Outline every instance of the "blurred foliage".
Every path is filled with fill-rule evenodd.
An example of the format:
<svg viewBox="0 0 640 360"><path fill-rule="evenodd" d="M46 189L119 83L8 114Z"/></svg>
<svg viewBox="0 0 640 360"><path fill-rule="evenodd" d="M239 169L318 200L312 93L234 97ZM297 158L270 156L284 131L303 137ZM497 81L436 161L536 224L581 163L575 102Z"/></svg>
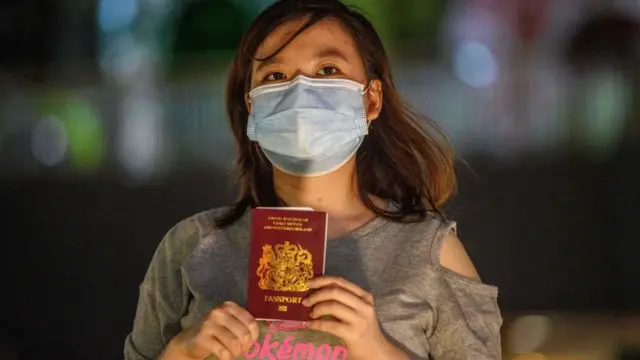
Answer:
<svg viewBox="0 0 640 360"><path fill-rule="evenodd" d="M436 49L437 39L440 26L446 11L447 0L404 0L400 1L388 0L342 0L345 4L362 12L372 23L383 40L388 51L394 55L406 57L422 56L433 53Z"/></svg>
<svg viewBox="0 0 640 360"><path fill-rule="evenodd" d="M167 36L172 39L173 44L170 54L171 69L175 70L188 65L197 60L219 61L224 63L230 60L243 34L264 6L264 2L249 1L243 4L233 0L200 0L186 3ZM372 21L390 53L400 55L422 55L435 49L438 30L446 9L446 0L405 0L401 1L385 0L343 0L345 4L360 11Z"/></svg>
<svg viewBox="0 0 640 360"><path fill-rule="evenodd" d="M401 46L396 50L400 52L405 56L412 57L417 56L434 55L437 50L437 43L439 31L446 11L447 0L435 0L419 1L397 1L393 2L393 6L388 13L393 15L390 19L393 32L393 39Z"/></svg>
<svg viewBox="0 0 640 360"><path fill-rule="evenodd" d="M226 0L200 0L187 3L177 20L174 28L173 47L170 56L170 67L174 69L192 61L196 57L203 57L223 62L230 61L243 34L253 19L254 14L234 1Z"/></svg>

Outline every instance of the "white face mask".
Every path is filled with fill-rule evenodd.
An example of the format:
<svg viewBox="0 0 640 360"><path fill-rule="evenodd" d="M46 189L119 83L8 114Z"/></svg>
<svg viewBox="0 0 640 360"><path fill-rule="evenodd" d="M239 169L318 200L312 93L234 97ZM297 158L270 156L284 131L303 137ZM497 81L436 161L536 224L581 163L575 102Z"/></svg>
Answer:
<svg viewBox="0 0 640 360"><path fill-rule="evenodd" d="M258 142L266 156L273 165L285 173L298 176L318 176L329 173L341 167L354 155L368 132L368 127L363 98L365 92L363 84L345 79L316 79L299 76L289 82L260 86L250 91L251 112L248 119L247 134L250 139Z"/></svg>

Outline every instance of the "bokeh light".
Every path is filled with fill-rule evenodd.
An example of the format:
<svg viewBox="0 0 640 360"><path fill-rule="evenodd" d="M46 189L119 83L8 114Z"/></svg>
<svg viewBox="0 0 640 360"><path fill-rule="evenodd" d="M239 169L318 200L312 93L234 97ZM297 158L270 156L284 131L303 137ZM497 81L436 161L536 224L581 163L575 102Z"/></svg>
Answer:
<svg viewBox="0 0 640 360"><path fill-rule="evenodd" d="M478 88L483 88L492 85L497 81L498 75L498 67L496 59L491 50L486 45L473 41L471 42L465 42L459 45L455 51L454 60L454 70L458 78L467 85Z"/></svg>
<svg viewBox="0 0 640 360"><path fill-rule="evenodd" d="M99 0L98 21L98 25L101 31L106 32L115 31L128 28L132 25L139 13L139 5L138 0Z"/></svg>
<svg viewBox="0 0 640 360"><path fill-rule="evenodd" d="M519 354L523 354L536 352L544 343L546 341L551 329L551 321L546 317L538 315L526 315L528 316L523 316L513 321L508 330L508 338L509 340L508 347L512 353Z"/></svg>
<svg viewBox="0 0 640 360"><path fill-rule="evenodd" d="M100 118L89 102L83 99L71 96L61 92L52 92L41 98L39 108L41 116L49 121L35 126L36 132L32 138L32 149L38 156L40 161L54 162L62 151L63 141L67 143L67 158L73 170L82 173L97 171L105 156L106 150L106 140L102 122ZM58 153L57 157L52 154L48 157L43 154L43 147ZM64 129L66 136L59 133Z"/></svg>
<svg viewBox="0 0 640 360"><path fill-rule="evenodd" d="M52 167L61 164L65 160L68 146L67 135L67 130L64 124L55 116L48 116L36 123L32 130L31 137L31 147L32 153L38 162L46 166Z"/></svg>

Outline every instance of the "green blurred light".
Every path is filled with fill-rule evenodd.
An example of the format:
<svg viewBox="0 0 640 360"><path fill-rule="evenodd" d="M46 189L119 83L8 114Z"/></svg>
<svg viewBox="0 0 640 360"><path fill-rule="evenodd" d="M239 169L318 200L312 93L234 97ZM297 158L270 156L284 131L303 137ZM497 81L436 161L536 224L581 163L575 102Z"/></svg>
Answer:
<svg viewBox="0 0 640 360"><path fill-rule="evenodd" d="M38 100L41 117L54 116L64 124L68 141L68 158L69 164L73 170L83 173L91 173L97 170L104 160L106 149L105 135L101 120L90 104L85 100L62 93L53 93Z"/></svg>
<svg viewBox="0 0 640 360"><path fill-rule="evenodd" d="M621 140L623 133L630 97L629 89L624 80L621 74L613 71L603 71L592 74L588 79L585 123L588 139L588 146L594 151L602 154L607 153L614 149Z"/></svg>

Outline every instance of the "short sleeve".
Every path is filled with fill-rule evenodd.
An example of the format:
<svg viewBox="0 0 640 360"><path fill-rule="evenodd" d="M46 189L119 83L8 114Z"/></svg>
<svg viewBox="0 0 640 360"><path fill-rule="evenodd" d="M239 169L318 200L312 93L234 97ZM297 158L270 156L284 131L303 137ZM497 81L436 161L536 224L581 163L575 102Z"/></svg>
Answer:
<svg viewBox="0 0 640 360"><path fill-rule="evenodd" d="M452 222L444 222L437 233L430 250L430 255L435 272L438 290L435 305L437 321L436 325L428 336L429 345L432 358L436 360L487 359L501 359L501 351L500 328L502 324L502 319L497 301L498 289L494 286L487 285L478 280L465 277L445 268L440 265L440 250L447 234L452 231L456 232L456 224Z"/></svg>
<svg viewBox="0 0 640 360"><path fill-rule="evenodd" d="M139 288L139 297L132 332L125 338L124 353L124 360L148 360L157 359L172 338L180 332L180 319L186 313L190 296L188 287L183 278L181 269L183 262L198 242L200 237L199 227L195 219L188 219L183 221L170 230L156 249L146 274Z"/></svg>

